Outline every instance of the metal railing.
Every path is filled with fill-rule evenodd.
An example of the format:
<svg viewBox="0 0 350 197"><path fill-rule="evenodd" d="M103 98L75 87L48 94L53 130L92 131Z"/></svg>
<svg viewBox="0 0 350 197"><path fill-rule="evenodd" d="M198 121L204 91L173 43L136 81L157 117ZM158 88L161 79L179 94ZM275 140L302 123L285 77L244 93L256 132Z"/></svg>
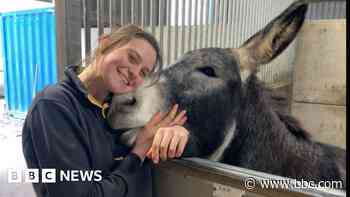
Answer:
<svg viewBox="0 0 350 197"><path fill-rule="evenodd" d="M317 196L340 197L346 196L345 191L333 189L318 188L305 184L291 184L287 186L284 184L277 186L277 184L271 185L267 189L267 182L271 180L279 181L284 179L285 183L293 183L292 179L288 179L288 178L238 167L198 158L184 158L162 163L156 166L154 171L155 191L155 195L160 197L165 196L169 197L182 196L198 196L199 193L202 197L223 196L268 197L286 197L290 196L297 197ZM214 192L218 193L218 188L210 190L206 187L214 187L218 185L224 186L225 188L221 195L215 195ZM177 192L169 192L175 188ZM289 182L285 180L291 180Z"/></svg>

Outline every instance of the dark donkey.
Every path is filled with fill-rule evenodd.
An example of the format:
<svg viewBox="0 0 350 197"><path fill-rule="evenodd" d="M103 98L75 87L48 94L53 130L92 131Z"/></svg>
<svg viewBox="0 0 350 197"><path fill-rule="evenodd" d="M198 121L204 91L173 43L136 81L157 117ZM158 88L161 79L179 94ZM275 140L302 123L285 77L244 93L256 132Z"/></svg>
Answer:
<svg viewBox="0 0 350 197"><path fill-rule="evenodd" d="M305 3L297 1L288 8L265 27L245 42L241 47L236 49L208 48L195 50L187 53L173 65L163 72L158 82L151 86L140 87L135 93L114 96L108 115L109 124L115 129L130 129L123 133L121 138L124 143L132 145L138 130L158 111L167 111L173 103L178 103L182 108L187 110L188 120L185 126L190 132L190 139L186 151L191 152L190 156L197 156L224 163L292 178L317 181L326 180L342 180L344 188L346 180L345 172L346 165L345 150L328 145L312 141L307 133L300 125L296 119L279 110L275 104L277 100L273 98L272 92L259 81L256 76L257 65L268 63L281 53L294 39L303 23L307 7ZM250 71L249 76L244 80L240 77L243 70Z"/></svg>

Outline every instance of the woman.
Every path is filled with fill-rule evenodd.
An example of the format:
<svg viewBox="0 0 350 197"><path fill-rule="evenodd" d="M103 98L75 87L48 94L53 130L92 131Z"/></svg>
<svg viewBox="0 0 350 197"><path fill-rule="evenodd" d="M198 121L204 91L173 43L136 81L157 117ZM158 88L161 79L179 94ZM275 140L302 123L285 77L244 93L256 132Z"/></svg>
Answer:
<svg viewBox="0 0 350 197"><path fill-rule="evenodd" d="M104 118L105 111L108 107L108 99L111 94L121 94L133 91L142 84L146 77L156 78L161 68L161 59L158 44L153 36L134 25L128 25L100 38L99 45L94 54L87 62L88 66L82 71L81 67L75 66L68 67L65 72L66 78L61 82L45 89L37 95L27 115L23 129L23 151L28 167L41 169L50 168L56 169L56 184L44 183L39 178L39 183L32 184L38 196L62 197L99 196L109 197L126 196L152 196L152 189L149 159L144 161L146 156L152 159L154 163L158 163L160 159L165 160L169 158L180 157L188 140L188 131L182 126L186 120L185 110L178 113L178 105L174 106L168 114L157 113L142 130L137 137L136 143L131 150L127 150L114 139L110 128ZM69 170L102 170L102 179L98 181L61 181L60 172Z"/></svg>

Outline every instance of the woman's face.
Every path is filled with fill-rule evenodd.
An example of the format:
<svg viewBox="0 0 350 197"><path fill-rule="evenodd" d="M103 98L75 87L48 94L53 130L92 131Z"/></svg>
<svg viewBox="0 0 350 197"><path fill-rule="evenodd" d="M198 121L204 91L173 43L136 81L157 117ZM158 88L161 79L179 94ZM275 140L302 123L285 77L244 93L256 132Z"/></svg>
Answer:
<svg viewBox="0 0 350 197"><path fill-rule="evenodd" d="M152 70L156 62L156 52L150 43L143 39L133 39L121 47L114 48L109 52L107 54L103 55L97 67L98 71L102 77L104 85L111 92L117 94L125 93L130 92L134 90L143 83L144 79Z"/></svg>

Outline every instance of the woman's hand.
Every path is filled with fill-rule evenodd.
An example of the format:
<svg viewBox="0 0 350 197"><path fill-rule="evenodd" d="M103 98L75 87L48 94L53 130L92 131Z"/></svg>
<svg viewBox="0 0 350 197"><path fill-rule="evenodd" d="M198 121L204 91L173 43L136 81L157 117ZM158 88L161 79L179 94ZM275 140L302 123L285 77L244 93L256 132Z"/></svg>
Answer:
<svg viewBox="0 0 350 197"><path fill-rule="evenodd" d="M187 140L184 139L184 137L179 138L179 135L173 135L182 132L181 137L183 134L185 129L182 127L181 132L178 127L181 126L185 123L187 119L186 115L186 111L182 111L178 114L178 105L174 105L170 112L164 117L160 112L156 113L151 119L143 128L139 133L136 138L135 145L132 151L143 159L146 157L147 151L149 156L151 156L151 151L153 146L160 147L160 144L158 144L158 141L162 142L163 137L164 133L164 130L169 130L169 128L173 128L170 135L166 136L165 141L162 146L166 146L167 147L162 149L162 155L166 154L164 152L170 145L170 143L173 143L172 147L176 146L182 154L181 150L182 144L186 144ZM155 136L157 136L157 143L154 143ZM154 162L156 162L156 151L155 153ZM159 148L155 148L159 152ZM156 134L159 132L161 134ZM174 141L172 139L175 137ZM159 157L158 159L157 163L159 161Z"/></svg>
<svg viewBox="0 0 350 197"><path fill-rule="evenodd" d="M147 154L147 158L148 157L152 159L154 163L158 163L160 158L164 162L165 161L169 158L171 159L175 157L180 157L182 154L184 150L187 143L189 134L188 130L181 126L175 125L176 126L165 127L159 128L154 138L152 146L150 150Z"/></svg>

